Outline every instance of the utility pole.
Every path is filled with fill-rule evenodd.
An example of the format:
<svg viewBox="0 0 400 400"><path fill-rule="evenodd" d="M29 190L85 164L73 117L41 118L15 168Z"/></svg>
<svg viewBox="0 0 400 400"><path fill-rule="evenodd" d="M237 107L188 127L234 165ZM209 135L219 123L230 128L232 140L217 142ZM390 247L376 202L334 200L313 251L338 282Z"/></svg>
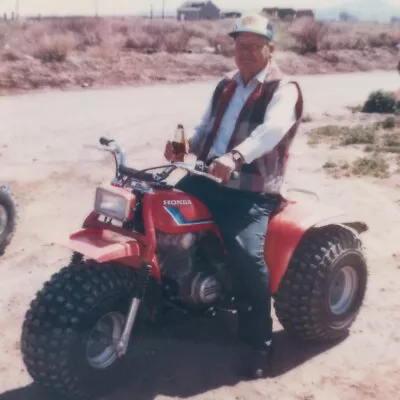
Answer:
<svg viewBox="0 0 400 400"><path fill-rule="evenodd" d="M19 19L19 0L16 0L15 9L15 18L18 19Z"/></svg>
<svg viewBox="0 0 400 400"><path fill-rule="evenodd" d="M150 19L153 20L153 4L151 4L150 7Z"/></svg>
<svg viewBox="0 0 400 400"><path fill-rule="evenodd" d="M95 0L95 16L98 17L99 9L99 0Z"/></svg>
<svg viewBox="0 0 400 400"><path fill-rule="evenodd" d="M165 0L162 0L162 19L164 19L165 13Z"/></svg>

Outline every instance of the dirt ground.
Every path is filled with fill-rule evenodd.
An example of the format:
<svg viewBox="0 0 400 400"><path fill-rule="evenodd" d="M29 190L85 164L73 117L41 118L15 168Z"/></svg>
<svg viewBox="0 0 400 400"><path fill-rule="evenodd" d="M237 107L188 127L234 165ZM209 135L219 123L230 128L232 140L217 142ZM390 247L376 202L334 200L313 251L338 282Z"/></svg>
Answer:
<svg viewBox="0 0 400 400"><path fill-rule="evenodd" d="M363 236L370 267L368 290L365 303L349 337L334 347L304 346L290 339L276 321L275 328L277 346L273 377L255 382L241 382L234 376L232 364L240 359L241 351L217 323L206 329L202 324L180 329L154 347L139 370L132 371L132 383L109 396L106 400L161 400L177 398L205 400L317 400L400 399L400 314L398 290L400 283L400 174L395 174L387 180L350 178L334 179L326 174L322 167L326 160L351 156L356 149L331 149L326 146L308 147L306 132L310 127L344 118L351 122L353 116L346 106L360 104L370 91L377 89L393 90L398 84L398 74L389 72L375 72L326 76L306 76L297 78L304 90L306 110L312 117L312 122L303 125L294 147L288 175L288 184L318 192L323 202L342 207L354 217L368 223L370 230ZM162 85L149 87L30 94L0 98L0 180L10 183L19 203L20 220L16 236L0 262L0 400L43 400L43 396L32 386L21 359L19 345L22 320L30 302L45 280L68 260L69 252L56 244L81 225L83 218L91 209L96 185L111 180L114 166L108 156L93 149L101 135L114 137L123 144L127 152L129 164L135 167L151 165L162 160L163 144L179 122L190 132L204 108L215 82L179 85Z"/></svg>

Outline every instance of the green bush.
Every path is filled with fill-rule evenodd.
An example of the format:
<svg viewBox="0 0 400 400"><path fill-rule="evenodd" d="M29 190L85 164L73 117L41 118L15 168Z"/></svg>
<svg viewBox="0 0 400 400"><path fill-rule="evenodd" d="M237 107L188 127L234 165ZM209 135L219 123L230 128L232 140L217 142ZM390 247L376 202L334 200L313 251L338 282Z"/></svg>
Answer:
<svg viewBox="0 0 400 400"><path fill-rule="evenodd" d="M367 113L373 113L392 114L396 112L400 105L396 101L394 93L390 92L378 91L374 91L376 92L371 93L368 99L365 103L362 109L362 112Z"/></svg>

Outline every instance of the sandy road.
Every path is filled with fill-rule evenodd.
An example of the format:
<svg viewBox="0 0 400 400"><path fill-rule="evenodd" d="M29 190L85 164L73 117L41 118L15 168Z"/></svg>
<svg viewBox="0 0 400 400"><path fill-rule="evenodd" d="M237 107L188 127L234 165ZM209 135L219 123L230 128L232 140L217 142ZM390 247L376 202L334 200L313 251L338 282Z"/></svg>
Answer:
<svg viewBox="0 0 400 400"><path fill-rule="evenodd" d="M19 341L22 319L30 301L43 282L64 263L70 253L53 244L78 227L92 205L95 184L109 180L113 173L111 159L90 148L102 135L114 137L122 143L127 151L129 164L135 166L150 165L161 160L163 144L179 121L190 131L200 115L213 87L212 82L208 84L167 85L148 87L68 92L50 92L0 98L0 181L9 181L19 201L21 218L16 237L0 263L0 400L43 400L32 388L20 358ZM318 399L400 399L400 313L398 291L400 283L400 227L399 188L372 181L356 179L334 180L326 176L321 167L333 150L307 147L305 136L300 135L296 142L288 176L288 183L318 191L323 201L340 206L367 222L371 229L364 237L370 264L370 282L364 308L349 338L333 348L300 347L289 339L277 323L277 359L274 379L250 383L238 382L232 373L230 361L240 356L240 351L226 342L220 328L208 333L209 341L190 340L184 330L179 333L180 340L167 340L147 359L136 382L106 400L134 400L185 398L205 400ZM297 77L304 91L307 112L320 118L326 113L348 116L345 106L360 104L373 89L389 90L398 84L398 74L386 72L376 73Z"/></svg>

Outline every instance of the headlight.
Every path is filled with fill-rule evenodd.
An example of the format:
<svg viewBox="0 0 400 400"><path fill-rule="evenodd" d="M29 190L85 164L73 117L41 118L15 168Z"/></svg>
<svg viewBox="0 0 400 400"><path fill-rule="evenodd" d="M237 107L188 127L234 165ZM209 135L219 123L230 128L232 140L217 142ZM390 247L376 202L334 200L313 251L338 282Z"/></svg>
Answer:
<svg viewBox="0 0 400 400"><path fill-rule="evenodd" d="M94 210L98 213L110 218L115 219L121 222L124 222L132 218L133 210L136 198L133 194L128 192L124 189L116 187L108 186L106 187L101 187L97 188L96 193Z"/></svg>

